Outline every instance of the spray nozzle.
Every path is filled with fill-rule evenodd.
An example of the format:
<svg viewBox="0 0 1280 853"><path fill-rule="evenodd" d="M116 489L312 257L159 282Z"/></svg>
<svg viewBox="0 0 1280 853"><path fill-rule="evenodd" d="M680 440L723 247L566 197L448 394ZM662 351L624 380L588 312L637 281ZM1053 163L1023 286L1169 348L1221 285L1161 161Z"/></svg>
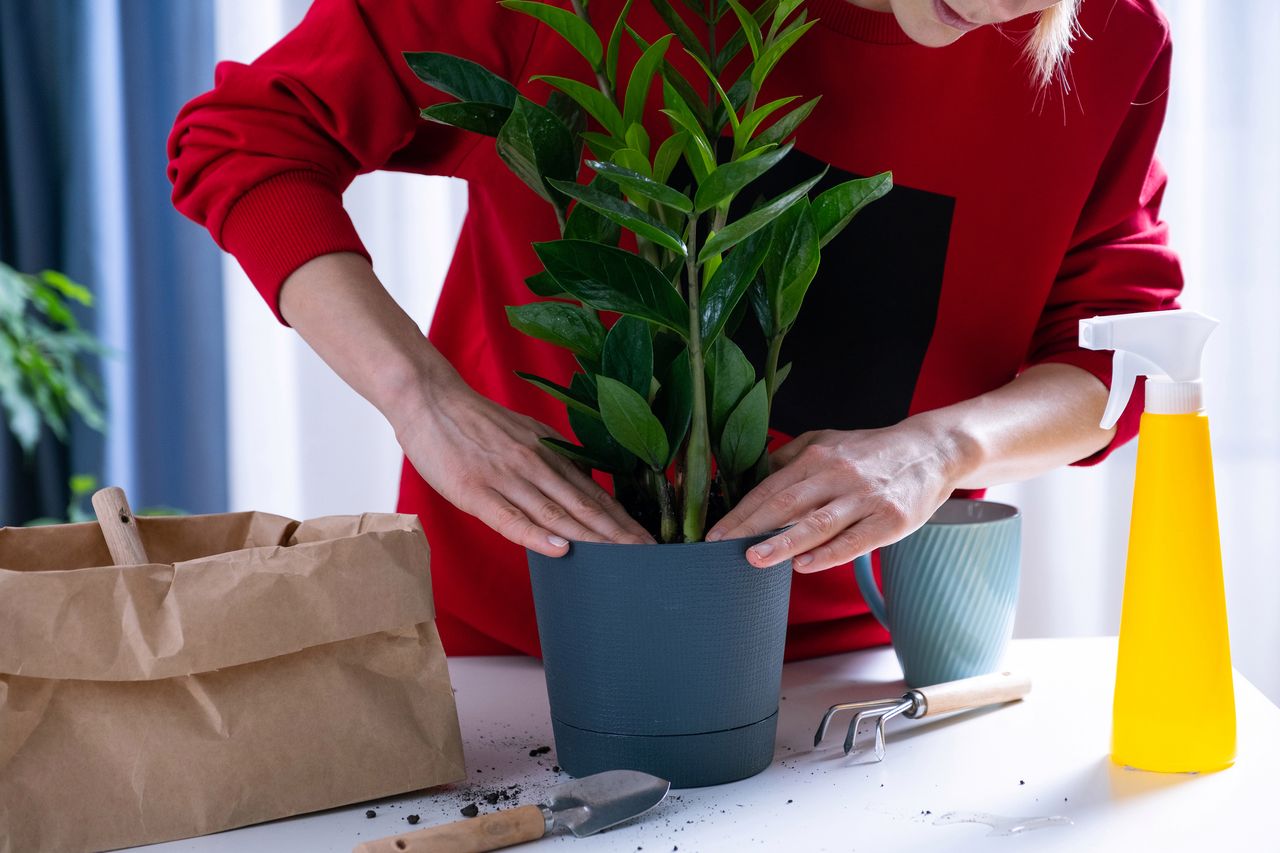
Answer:
<svg viewBox="0 0 1280 853"><path fill-rule="evenodd" d="M1194 311L1172 310L1096 317L1080 321L1079 342L1081 347L1094 350L1114 350L1113 371L1109 399L1100 425L1105 429L1114 426L1127 404L1137 377L1167 378L1162 387L1163 412L1198 411L1200 407L1199 385L1203 347L1219 321ZM1152 411L1150 390L1147 409Z"/></svg>

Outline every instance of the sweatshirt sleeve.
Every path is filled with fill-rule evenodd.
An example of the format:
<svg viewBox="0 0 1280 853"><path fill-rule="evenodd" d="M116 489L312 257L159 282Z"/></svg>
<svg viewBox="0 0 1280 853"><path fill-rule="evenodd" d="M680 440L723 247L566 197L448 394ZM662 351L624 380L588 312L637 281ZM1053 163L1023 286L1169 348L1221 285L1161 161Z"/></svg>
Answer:
<svg viewBox="0 0 1280 853"><path fill-rule="evenodd" d="M416 80L402 58L402 51L440 50L475 60L509 80L517 81L535 30L523 15L504 14L496 3L458 3L453 0L317 0L299 25L251 65L225 61L216 67L214 88L182 107L167 144L174 205L185 215L208 228L216 243L235 257L282 323L277 302L282 282L303 263L322 254L347 251L368 255L342 205L341 195L356 175L379 169L450 175L482 137L419 119L418 109L449 98Z"/></svg>
<svg viewBox="0 0 1280 853"><path fill-rule="evenodd" d="M1084 350L1078 346L1078 322L1091 316L1173 309L1183 285L1179 260L1168 244L1167 226L1158 216L1167 177L1154 152L1166 110L1171 51L1166 29L1165 38L1104 159L1042 313L1029 350L1027 365L1064 362L1086 370L1110 387L1112 352ZM1136 434L1143 405L1142 385L1138 386L1118 423L1115 436L1108 446L1074 465L1094 465Z"/></svg>

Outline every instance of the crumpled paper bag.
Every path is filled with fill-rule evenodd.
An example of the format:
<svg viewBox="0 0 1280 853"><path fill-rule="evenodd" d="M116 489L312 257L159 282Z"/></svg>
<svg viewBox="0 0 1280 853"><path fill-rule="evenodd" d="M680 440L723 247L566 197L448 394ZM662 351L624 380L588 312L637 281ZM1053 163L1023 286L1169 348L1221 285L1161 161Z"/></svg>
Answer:
<svg viewBox="0 0 1280 853"><path fill-rule="evenodd" d="M427 544L417 517L405 515L342 516L301 522L252 512L177 518L138 518L138 527L152 565L113 566L97 523L26 529L0 527L0 853L99 850L187 837L456 781L465 775L456 709L441 642L435 627Z"/></svg>

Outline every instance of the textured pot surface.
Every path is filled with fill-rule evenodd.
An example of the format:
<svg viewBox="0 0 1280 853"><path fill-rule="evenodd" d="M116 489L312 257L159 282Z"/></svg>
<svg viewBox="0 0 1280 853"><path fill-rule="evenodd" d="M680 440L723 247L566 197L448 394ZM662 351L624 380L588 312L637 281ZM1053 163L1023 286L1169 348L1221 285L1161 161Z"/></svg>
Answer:
<svg viewBox="0 0 1280 853"><path fill-rule="evenodd" d="M573 776L618 768L652 771L681 788L732 781L763 770L772 758L791 578L790 562L761 571L745 561L745 550L766 535L724 542L641 546L574 543L568 555L559 559L528 553L559 764Z"/></svg>

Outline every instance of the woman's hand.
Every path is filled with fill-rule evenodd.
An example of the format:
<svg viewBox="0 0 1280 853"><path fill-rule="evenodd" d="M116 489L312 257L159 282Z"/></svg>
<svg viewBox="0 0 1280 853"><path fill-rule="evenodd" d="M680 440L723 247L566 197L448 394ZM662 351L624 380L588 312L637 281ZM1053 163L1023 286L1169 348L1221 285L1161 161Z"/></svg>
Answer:
<svg viewBox="0 0 1280 853"><path fill-rule="evenodd" d="M641 544L655 540L625 512L622 506L577 465L538 442L541 436L559 437L555 431L531 418L511 411L479 395L455 376L452 380L437 381L429 402L394 424L398 440L419 474L449 502L479 519L511 541L547 556L564 556L569 540Z"/></svg>
<svg viewBox="0 0 1280 853"><path fill-rule="evenodd" d="M776 471L743 498L709 533L707 539L725 539L758 534L795 522L794 526L746 551L750 563L763 568L792 558L795 571L810 573L843 564L878 547L895 542L921 526L952 493L958 466L957 451L938 434L910 420L886 429L851 431L821 431L802 434L771 455Z"/></svg>

